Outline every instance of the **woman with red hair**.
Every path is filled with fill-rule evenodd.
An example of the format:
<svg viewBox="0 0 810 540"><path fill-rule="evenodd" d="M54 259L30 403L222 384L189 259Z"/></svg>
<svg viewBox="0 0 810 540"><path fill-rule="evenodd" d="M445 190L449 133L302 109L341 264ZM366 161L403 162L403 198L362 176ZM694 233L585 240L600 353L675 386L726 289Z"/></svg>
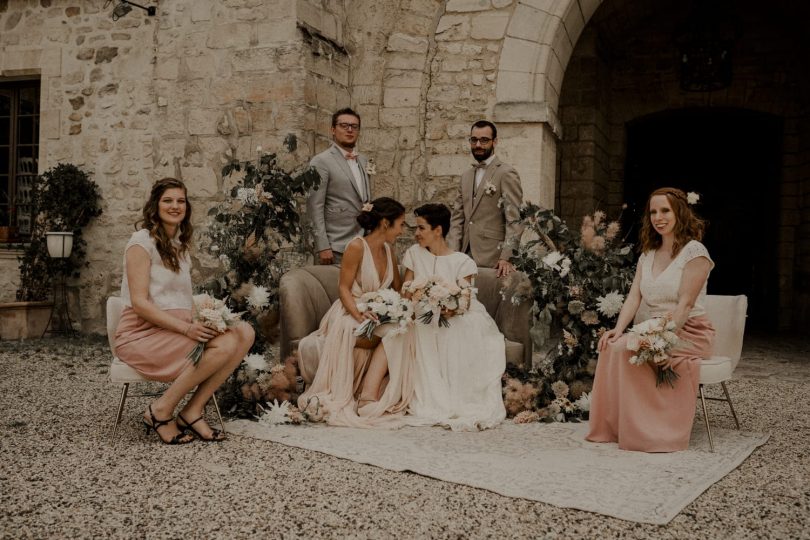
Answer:
<svg viewBox="0 0 810 540"><path fill-rule="evenodd" d="M708 276L714 264L702 242L705 224L691 209L688 195L677 188L662 188L654 191L648 199L640 233L641 254L631 288L621 310L615 328L605 332L598 343L599 357L591 400L589 442L617 442L620 449L650 452L669 452L687 449L693 422L701 359L711 354L715 330L707 318L704 306ZM667 317L674 323L679 342L663 364L632 365L629 361L634 352L627 348L627 336L624 332L632 322L638 323L656 317ZM657 384L657 371L671 368L678 377L671 384Z"/></svg>

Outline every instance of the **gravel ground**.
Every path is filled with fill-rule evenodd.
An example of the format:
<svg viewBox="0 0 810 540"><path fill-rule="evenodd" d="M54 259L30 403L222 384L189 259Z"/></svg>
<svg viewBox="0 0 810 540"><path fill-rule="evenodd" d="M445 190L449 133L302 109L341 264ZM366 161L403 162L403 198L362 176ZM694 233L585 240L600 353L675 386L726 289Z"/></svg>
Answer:
<svg viewBox="0 0 810 540"><path fill-rule="evenodd" d="M105 342L87 336L77 341L53 339L0 343L0 452L0 536L4 538L86 537L317 538L473 538L490 537L531 538L810 538L810 421L805 400L810 389L810 342L748 339L736 380L729 384L744 429L771 433L771 439L733 472L714 485L666 526L637 524L586 512L500 496L486 491L411 474L393 472L279 444L235 437L220 445L199 443L178 447L159 445L154 435L145 436L138 419L147 402L143 399L130 399L115 445L108 443L108 430L120 390L106 381L109 352ZM719 404L714 420L721 428L734 426Z"/></svg>

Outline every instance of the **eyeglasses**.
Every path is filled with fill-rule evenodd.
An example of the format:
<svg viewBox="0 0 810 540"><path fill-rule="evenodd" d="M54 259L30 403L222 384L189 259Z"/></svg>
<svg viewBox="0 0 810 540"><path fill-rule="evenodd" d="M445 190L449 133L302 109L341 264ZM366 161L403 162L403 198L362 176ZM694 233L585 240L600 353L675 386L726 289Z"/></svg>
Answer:
<svg viewBox="0 0 810 540"><path fill-rule="evenodd" d="M360 124L356 123L338 123L335 125L346 131L358 131L360 128Z"/></svg>
<svg viewBox="0 0 810 540"><path fill-rule="evenodd" d="M493 141L493 139L492 138L484 137L478 138L474 137L470 137L468 142L472 145L475 145L479 143L482 145L486 145Z"/></svg>

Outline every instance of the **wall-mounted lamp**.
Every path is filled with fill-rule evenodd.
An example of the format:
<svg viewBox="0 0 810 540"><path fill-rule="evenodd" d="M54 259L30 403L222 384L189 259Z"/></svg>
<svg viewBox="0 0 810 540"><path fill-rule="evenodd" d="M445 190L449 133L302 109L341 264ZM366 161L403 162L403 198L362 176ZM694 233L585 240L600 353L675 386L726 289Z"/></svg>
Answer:
<svg viewBox="0 0 810 540"><path fill-rule="evenodd" d="M156 16L156 6L144 6L137 3L126 0L118 0L118 2L114 7L112 11L112 19L115 21L126 15L131 11L133 7L136 7L146 11L148 16ZM104 7L106 8L115 0L107 0Z"/></svg>

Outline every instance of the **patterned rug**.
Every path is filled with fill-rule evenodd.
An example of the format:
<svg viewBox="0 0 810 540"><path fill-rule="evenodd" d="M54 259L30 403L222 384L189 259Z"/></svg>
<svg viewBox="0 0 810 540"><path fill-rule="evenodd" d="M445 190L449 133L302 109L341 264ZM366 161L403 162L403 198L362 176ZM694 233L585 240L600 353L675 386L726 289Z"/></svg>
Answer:
<svg viewBox="0 0 810 540"><path fill-rule="evenodd" d="M507 422L495 429L481 432L453 432L436 427L403 429L391 431L328 427L322 425L269 427L247 420L238 420L225 424L229 433L277 442L395 471L409 471L441 480L485 489L505 496L539 501L561 507L580 509L635 522L666 524L710 486L734 469L768 439L768 435L721 429L713 430L716 453L709 452L708 439L702 424L696 423L689 451L665 454L651 454L618 450L617 444L595 444L584 441L587 423L517 425Z"/></svg>

